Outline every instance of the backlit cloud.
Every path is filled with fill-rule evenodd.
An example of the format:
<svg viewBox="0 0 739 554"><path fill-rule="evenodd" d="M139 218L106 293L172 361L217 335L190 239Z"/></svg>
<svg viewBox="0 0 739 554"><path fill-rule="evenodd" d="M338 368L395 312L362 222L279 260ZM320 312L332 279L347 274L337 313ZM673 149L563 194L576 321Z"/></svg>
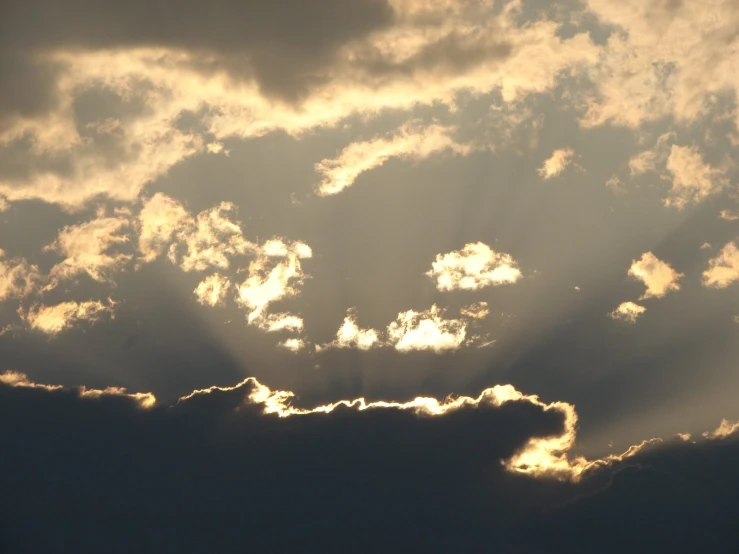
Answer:
<svg viewBox="0 0 739 554"><path fill-rule="evenodd" d="M297 295L305 277L298 256L290 253L286 258L274 263L272 258L260 257L250 263L248 270L248 276L238 287L237 303L250 310L248 317L250 323L261 317L267 307L272 303L285 298Z"/></svg>
<svg viewBox="0 0 739 554"><path fill-rule="evenodd" d="M637 319L646 311L646 308L633 302L622 302L615 310L609 313L610 318L633 324L636 323Z"/></svg>
<svg viewBox="0 0 739 554"><path fill-rule="evenodd" d="M319 349L328 348L356 348L360 350L368 350L374 346L378 346L382 344L378 332L373 329L360 329L357 323L356 310L350 309L347 314L333 341L327 344L320 346Z"/></svg>
<svg viewBox="0 0 739 554"><path fill-rule="evenodd" d="M0 248L0 301L15 297L24 297L38 289L42 282L42 277L37 266L28 263L25 259L19 258L8 258L3 250Z"/></svg>
<svg viewBox="0 0 739 554"><path fill-rule="evenodd" d="M726 244L721 250L719 255L709 261L709 267L704 271L702 276L704 285L719 288L725 288L739 279L739 249L734 241Z"/></svg>
<svg viewBox="0 0 739 554"><path fill-rule="evenodd" d="M557 176L563 172L571 163L574 155L574 150L567 148L553 150L552 154L538 170L539 175L544 179L547 180Z"/></svg>
<svg viewBox="0 0 739 554"><path fill-rule="evenodd" d="M671 291L676 291L680 289L679 280L685 275L675 271L668 263L658 259L652 252L647 252L643 254L639 260L634 260L627 274L642 282L646 285L646 291L640 298L641 300L653 297L656 298L661 298Z"/></svg>
<svg viewBox="0 0 739 554"><path fill-rule="evenodd" d="M494 286L514 283L522 277L517 263L509 254L497 252L482 242L466 244L461 250L437 255L431 270L425 274L435 280L437 289L441 291L449 291L459 289L474 290L489 286Z"/></svg>
<svg viewBox="0 0 739 554"><path fill-rule="evenodd" d="M675 207L679 209L692 202L699 202L722 188L724 181L719 171L705 163L699 151L695 148L673 145L668 158L666 167L672 178L672 185L668 197L665 201L665 205Z"/></svg>
<svg viewBox="0 0 739 554"><path fill-rule="evenodd" d="M201 281L193 292L200 304L211 306L222 305L231 289L231 283L229 279L223 275L218 273L214 273Z"/></svg>
<svg viewBox="0 0 739 554"><path fill-rule="evenodd" d="M380 137L369 141L353 143L342 150L338 157L331 159L325 159L315 165L315 168L324 178L317 188L317 193L324 196L337 194L351 185L361 173L382 165L390 158L421 160L446 151L462 155L469 154L471 147L457 143L451 136L454 130L437 125L426 127L419 127L418 125L406 124L390 137Z"/></svg>
<svg viewBox="0 0 739 554"><path fill-rule="evenodd" d="M389 324L387 328L388 341L400 352L407 352L417 350L430 350L440 352L459 349L463 344L467 335L467 324L464 320L456 319L445 319L443 310L434 305L430 309L419 312L412 310L401 312L395 321Z"/></svg>
<svg viewBox="0 0 739 554"><path fill-rule="evenodd" d="M461 308L460 313L461 315L475 319L483 319L489 315L490 311L488 305L488 303L484 301L480 301Z"/></svg>
<svg viewBox="0 0 739 554"><path fill-rule="evenodd" d="M77 302L71 301L64 302L54 305L34 305L26 311L20 311L21 317L31 329L37 330L50 335L56 334L68 329L78 322L96 323L103 315L112 316L115 305L114 301L108 300L108 302L94 301Z"/></svg>
<svg viewBox="0 0 739 554"><path fill-rule="evenodd" d="M64 260L54 266L50 273L52 288L57 280L70 279L84 272L97 281L106 281L111 279L111 275L128 263L132 256L121 252L111 252L115 247L128 242L127 229L130 223L128 219L120 217L103 217L80 224L65 227L60 231L56 240L44 249L48 251L53 251L64 256Z"/></svg>

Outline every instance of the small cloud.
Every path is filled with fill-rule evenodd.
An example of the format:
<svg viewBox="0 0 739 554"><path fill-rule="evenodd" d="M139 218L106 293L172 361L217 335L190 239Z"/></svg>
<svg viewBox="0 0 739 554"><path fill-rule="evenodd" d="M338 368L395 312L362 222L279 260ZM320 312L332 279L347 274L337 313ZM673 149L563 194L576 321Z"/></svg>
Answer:
<svg viewBox="0 0 739 554"><path fill-rule="evenodd" d="M278 346L289 350L296 353L301 350L306 348L307 345L305 341L299 338L290 338L278 344Z"/></svg>
<svg viewBox="0 0 739 554"><path fill-rule="evenodd" d="M124 230L131 224L127 218L119 217L103 217L80 224L64 227L59 233L56 240L44 248L48 251L53 251L64 256L64 260L53 267L50 272L51 283L48 288L53 288L59 280L69 279L83 273L87 273L91 278L97 281L108 281L111 273L119 270L133 257L129 254L109 252L114 246L126 243L130 240Z"/></svg>
<svg viewBox="0 0 739 554"><path fill-rule="evenodd" d="M230 280L226 277L218 273L216 273L207 277L199 283L195 290L193 291L199 303L204 305L213 306L222 305L231 286Z"/></svg>
<svg viewBox="0 0 739 554"><path fill-rule="evenodd" d="M0 196L0 212L6 211L10 206L9 202L2 196Z"/></svg>
<svg viewBox="0 0 739 554"><path fill-rule="evenodd" d="M161 193L156 193L155 195L143 201L143 206L139 214L138 221L139 238L138 249L144 262L151 262L164 252L171 242L175 233L185 226L192 223L192 218L182 204Z"/></svg>
<svg viewBox="0 0 739 554"><path fill-rule="evenodd" d="M272 262L272 258L260 257L250 263L246 280L238 286L238 292L237 303L250 310L248 321L252 323L259 319L270 304L281 299L297 295L305 277L298 256L290 252L286 258L276 263Z"/></svg>
<svg viewBox="0 0 739 554"><path fill-rule="evenodd" d="M189 221L176 232L177 243L170 247L168 255L171 262L177 264L185 271L204 271L209 268L214 267L225 269L229 268L231 258L237 255L257 252L259 247L244 238L240 225L230 217L237 210L235 205L229 202L222 202L217 206L199 213L194 222ZM184 251L180 260L179 251L181 247Z"/></svg>
<svg viewBox="0 0 739 554"><path fill-rule="evenodd" d="M227 156L230 154L230 150L224 150L224 146L223 143L216 141L206 144L206 152L213 154L218 154L222 152Z"/></svg>
<svg viewBox="0 0 739 554"><path fill-rule="evenodd" d="M713 246L709 243L708 242L704 242L700 247L701 250L705 250L713 248L711 247Z"/></svg>
<svg viewBox="0 0 739 554"><path fill-rule="evenodd" d="M420 312L410 310L400 313L395 321L388 325L387 330L388 341L399 351L404 352L419 350L432 350L438 353L444 351L455 350L461 347L466 337L466 322L462 320L448 319L443 319L443 311L434 304L430 309Z"/></svg>
<svg viewBox="0 0 739 554"><path fill-rule="evenodd" d="M517 263L509 254L496 252L482 242L469 243L461 250L437 255L430 271L425 274L436 281L436 288L441 291L449 291L458 289L469 290L476 290L484 287L515 283L523 276Z"/></svg>
<svg viewBox="0 0 739 554"><path fill-rule="evenodd" d="M708 269L704 271L702 276L703 285L718 288L724 288L728 286L739 279L739 250L735 242L729 242L723 247L718 256L710 260Z"/></svg>
<svg viewBox="0 0 739 554"><path fill-rule="evenodd" d="M351 186L360 174L382 165L391 158L422 160L447 150L460 155L467 155L472 151L472 147L457 143L451 136L455 128L436 125L421 127L411 124L405 124L395 134L388 138L382 137L363 142L357 142L345 147L336 158L323 160L315 164L316 171L322 175L323 179L317 188L317 193L322 196L334 195Z"/></svg>
<svg viewBox="0 0 739 554"><path fill-rule="evenodd" d="M52 306L34 305L26 312L19 311L21 318L33 329L51 335L56 334L69 328L76 322L83 321L94 323L102 316L106 314L112 316L115 304L112 300L108 299L108 304L98 301L74 302L75 301L64 302Z"/></svg>
<svg viewBox="0 0 739 554"><path fill-rule="evenodd" d="M625 185L621 179L617 175L613 175L606 181L605 186L616 194L621 194L625 192Z"/></svg>
<svg viewBox="0 0 739 554"><path fill-rule="evenodd" d="M650 150L643 151L631 157L628 163L631 176L635 176L650 172L657 171L658 168L664 165L668 158L670 153L670 143L675 137L674 132L667 132L658 137L654 147Z"/></svg>
<svg viewBox="0 0 739 554"><path fill-rule="evenodd" d="M734 221L739 219L739 214L736 213L725 209L724 209L720 211L719 216L722 219L728 221Z"/></svg>
<svg viewBox="0 0 739 554"><path fill-rule="evenodd" d="M304 324L303 319L291 313L279 313L277 314L263 314L258 318L254 319L251 323L258 326L261 329L267 332L275 332L284 331L299 332L303 330Z"/></svg>
<svg viewBox="0 0 739 554"><path fill-rule="evenodd" d="M681 439L681 440L686 442L690 440L691 438L691 434L689 433L677 433L676 436Z"/></svg>
<svg viewBox="0 0 739 554"><path fill-rule="evenodd" d="M627 323L634 324L637 320L646 310L646 308L633 302L623 302L613 311L608 314L611 319L623 321Z"/></svg>
<svg viewBox="0 0 739 554"><path fill-rule="evenodd" d="M644 253L639 261L634 260L627 274L643 282L647 287L646 292L639 298L642 300L653 297L660 298L669 292L679 290L680 286L677 281L685 275L677 272L667 263L660 260L651 252Z"/></svg>
<svg viewBox="0 0 739 554"><path fill-rule="evenodd" d="M320 349L329 348L356 348L360 350L369 350L374 346L382 344L377 331L373 329L360 329L356 320L356 311L353 309L349 309L343 323L337 332L335 340L320 347Z"/></svg>
<svg viewBox="0 0 739 554"><path fill-rule="evenodd" d="M4 250L0 249L0 301L16 297L25 297L37 290L40 286L42 281L42 277L37 266L29 264L24 258L6 258Z"/></svg>
<svg viewBox="0 0 739 554"><path fill-rule="evenodd" d="M719 427L712 431L703 433L703 437L710 439L722 439L727 437L735 433L739 428L739 421L735 422L731 422L723 418L719 426Z"/></svg>
<svg viewBox="0 0 739 554"><path fill-rule="evenodd" d="M558 149L554 150L551 156L544 163L538 172L541 177L546 180L553 178L563 172L571 163L574 156L574 150L567 148L565 149Z"/></svg>
<svg viewBox="0 0 739 554"><path fill-rule="evenodd" d="M665 206L672 206L681 209L690 203L696 203L721 189L725 183L720 171L705 163L697 148L672 145L671 151L667 161L666 168L672 178L672 187L665 202Z"/></svg>
<svg viewBox="0 0 739 554"><path fill-rule="evenodd" d="M476 319L483 319L489 315L490 311L488 307L488 303L484 301L480 301L461 308L459 313L464 316L470 317Z"/></svg>

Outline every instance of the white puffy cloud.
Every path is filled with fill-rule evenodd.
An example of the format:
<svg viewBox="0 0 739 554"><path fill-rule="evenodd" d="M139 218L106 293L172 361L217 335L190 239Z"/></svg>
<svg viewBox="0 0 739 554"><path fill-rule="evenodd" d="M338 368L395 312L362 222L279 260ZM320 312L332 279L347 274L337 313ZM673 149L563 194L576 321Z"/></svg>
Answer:
<svg viewBox="0 0 739 554"><path fill-rule="evenodd" d="M4 251L0 248L0 301L15 297L25 297L37 290L40 286L43 279L37 266L28 263L25 259L19 258L7 258Z"/></svg>
<svg viewBox="0 0 739 554"><path fill-rule="evenodd" d="M725 288L739 279L739 250L735 242L730 242L725 245L717 256L709 261L709 267L702 273L703 285L718 288Z"/></svg>
<svg viewBox="0 0 739 554"><path fill-rule="evenodd" d="M720 211L719 216L722 219L726 221L734 221L739 219L739 215L735 212L733 212L729 210L724 209Z"/></svg>
<svg viewBox="0 0 739 554"><path fill-rule="evenodd" d="M383 345L378 332L373 329L360 329L357 323L357 317L354 309L349 309L341 326L337 332L335 340L327 344L318 347L319 350L325 348L356 348L360 350L368 350L375 346Z"/></svg>
<svg viewBox="0 0 739 554"><path fill-rule="evenodd" d="M287 257L275 263L272 258L260 257L250 263L248 270L248 277L238 287L237 303L249 309L248 321L251 323L260 318L271 303L289 297L297 295L305 277L298 256L290 253Z"/></svg>
<svg viewBox="0 0 739 554"><path fill-rule="evenodd" d="M74 324L80 321L95 322L104 315L112 316L115 303L109 299L107 304L99 301L92 301L78 302L70 301L48 306L44 305L35 305L25 312L19 312L22 318L30 328L52 335L68 329Z"/></svg>
<svg viewBox="0 0 739 554"><path fill-rule="evenodd" d="M193 291L197 300L201 304L214 307L223 303L231 287L231 283L229 279L220 273L215 273L202 280Z"/></svg>
<svg viewBox="0 0 739 554"><path fill-rule="evenodd" d="M665 206L673 206L680 209L692 202L696 203L721 189L724 185L725 181L720 171L705 163L699 151L693 147L672 145L671 151L667 161L666 167L672 178L672 185L668 197L665 201Z"/></svg>
<svg viewBox="0 0 739 554"><path fill-rule="evenodd" d="M386 331L388 342L401 352L406 352L418 350L431 350L438 353L446 351L459 349L465 341L467 324L464 320L456 319L445 319L443 310L434 305L430 309L419 312L412 310L399 313L397 319L388 325Z"/></svg>
<svg viewBox="0 0 739 554"><path fill-rule="evenodd" d="M303 339L297 338L289 338L279 343L278 346L289 350L293 352L297 352L307 347L307 343Z"/></svg>
<svg viewBox="0 0 739 554"><path fill-rule="evenodd" d="M44 248L48 251L53 251L65 257L63 261L55 265L50 271L51 287L59 280L71 278L86 272L91 278L97 281L110 281L110 274L119 270L133 257L129 254L109 252L114 246L127 243L129 239L125 231L131 222L126 218L120 217L103 217L79 224L65 227L60 231L55 241Z"/></svg>
<svg viewBox="0 0 739 554"><path fill-rule="evenodd" d="M646 286L646 292L639 298L641 300L653 297L660 298L669 292L679 290L680 286L677 281L685 275L675 271L668 263L658 259L652 252L646 252L641 256L640 260L633 260L631 267L628 271L628 275L633 277L643 282Z"/></svg>
<svg viewBox="0 0 739 554"><path fill-rule="evenodd" d="M637 319L646 311L646 308L633 302L622 302L615 310L609 313L609 317L613 319L623 321L631 324L636 323Z"/></svg>
<svg viewBox="0 0 739 554"><path fill-rule="evenodd" d="M455 129L438 125L423 127L411 124L405 124L396 133L389 137L381 137L363 142L355 142L344 148L336 158L323 160L315 165L315 169L322 175L323 179L317 188L318 194L324 196L337 194L351 185L361 173L380 166L391 158L421 160L446 151L462 155L469 154L473 149L469 146L457 143L451 136Z"/></svg>
<svg viewBox="0 0 739 554"><path fill-rule="evenodd" d="M538 173L543 179L547 180L557 176L563 172L571 163L574 156L574 150L567 148L554 150L549 158L545 160L541 168L538 169Z"/></svg>
<svg viewBox="0 0 739 554"><path fill-rule="evenodd" d="M432 265L432 269L425 274L435 280L437 289L441 291L449 291L458 289L475 290L483 287L514 283L520 279L522 275L517 263L509 254L496 252L482 242L467 244L460 250L438 255Z"/></svg>

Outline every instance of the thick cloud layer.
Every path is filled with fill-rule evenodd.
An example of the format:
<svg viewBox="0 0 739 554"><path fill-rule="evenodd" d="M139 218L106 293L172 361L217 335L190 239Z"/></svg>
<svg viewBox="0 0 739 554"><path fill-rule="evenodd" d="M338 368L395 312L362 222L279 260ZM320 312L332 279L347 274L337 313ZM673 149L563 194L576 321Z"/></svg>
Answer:
<svg viewBox="0 0 739 554"><path fill-rule="evenodd" d="M247 382L234 388L196 392L171 407L142 408L122 391L99 394L39 386L0 384L3 454L0 458L0 543L6 553L157 553L235 552L332 551L373 552L600 552L694 552L702 546L713 552L733 552L739 543L735 525L737 482L730 480L739 454L736 442L715 441L646 450L628 461L628 467L604 467L576 485L548 479L537 480L505 471L500 462L522 448L530 438L562 433L562 415L521 400L497 406L481 403L432 417L394 408L358 410L340 406L330 412L284 417L262 413L264 405L253 401L256 383Z"/></svg>

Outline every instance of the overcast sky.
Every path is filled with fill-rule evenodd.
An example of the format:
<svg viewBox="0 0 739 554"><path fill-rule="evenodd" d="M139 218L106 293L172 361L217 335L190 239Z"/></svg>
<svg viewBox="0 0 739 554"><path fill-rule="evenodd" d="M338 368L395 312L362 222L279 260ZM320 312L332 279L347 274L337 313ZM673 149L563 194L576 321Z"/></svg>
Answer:
<svg viewBox="0 0 739 554"><path fill-rule="evenodd" d="M402 419L410 412L440 420L484 405L511 422L511 435L485 438L508 474L571 483L635 455L629 446L724 438L738 428L739 290L739 111L739 10L734 0L563 0L270 0L93 2L88 0L12 0L0 7L0 380L8 390L9 418L69 388L76 402L123 402L131 412L145 411L142 436L160 432L159 411L190 406L208 421L240 399L283 420L321 421L341 401ZM219 390L227 407L199 409L203 389ZM534 411L542 421L504 412L509 402ZM286 425L282 441L307 427L323 422ZM357 434L377 423L359 418ZM399 436L416 425L403 419ZM280 434L266 422L261 432Z"/></svg>

